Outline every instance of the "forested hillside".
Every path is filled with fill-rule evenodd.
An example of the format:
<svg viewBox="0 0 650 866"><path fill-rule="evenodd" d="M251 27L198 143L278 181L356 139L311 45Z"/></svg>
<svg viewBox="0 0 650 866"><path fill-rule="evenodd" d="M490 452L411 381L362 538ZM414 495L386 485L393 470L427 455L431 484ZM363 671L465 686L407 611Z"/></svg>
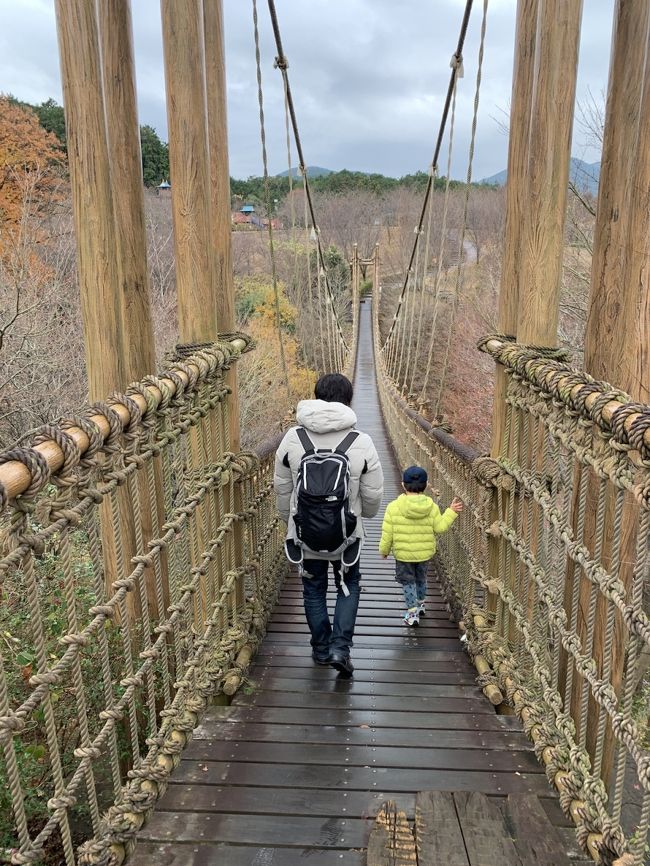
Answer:
<svg viewBox="0 0 650 866"><path fill-rule="evenodd" d="M31 107L4 96L0 104L0 338L0 444L6 446L32 427L82 405L85 400L85 370L65 148L66 142L62 108L52 100ZM414 377L417 392L410 396L428 416L453 429L458 437L484 450L489 444L493 364L475 350L476 339L495 328L501 257L500 245L504 210L503 189L478 184L471 186L437 177L432 198L431 225L419 328L430 346L430 376L422 368ZM319 295L312 226L305 226L303 181L285 176L269 178L272 209L277 218L276 255L282 313L281 325L289 367L291 397L282 389L268 243L265 231L233 232L233 259L240 326L255 335L259 348L242 362L242 421L249 445L269 434L269 416L263 422L257 395L264 390L275 413L270 424L280 426L296 399L307 391L319 364L315 346L296 342L297 322ZM361 257L369 258L378 242L381 256L383 328L391 321L408 265L428 174L421 172L398 179L360 172L327 172L310 180L318 222L339 313L348 329L351 321L348 288L348 263L356 243ZM574 350L579 364L584 330L593 227L593 200L573 197L566 235L560 339ZM176 342L176 300L170 200L150 191L146 198L150 280L158 356L162 358ZM169 176L167 146L150 126L141 128L144 183L153 188ZM232 206L251 202L264 214L266 197L262 177L231 181ZM441 372L448 345L449 363L444 377ZM371 289L369 275L361 288Z"/></svg>

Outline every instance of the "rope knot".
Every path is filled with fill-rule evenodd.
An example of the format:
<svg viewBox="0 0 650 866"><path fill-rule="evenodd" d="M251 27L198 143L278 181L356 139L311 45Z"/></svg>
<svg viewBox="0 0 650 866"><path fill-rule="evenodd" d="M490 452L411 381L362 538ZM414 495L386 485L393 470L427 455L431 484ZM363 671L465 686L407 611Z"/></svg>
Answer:
<svg viewBox="0 0 650 866"><path fill-rule="evenodd" d="M289 63L287 58L283 55L275 57L274 67L283 71L287 70L289 67Z"/></svg>
<svg viewBox="0 0 650 866"><path fill-rule="evenodd" d="M450 68L456 71L456 78L464 78L464 73L463 58L462 54L458 54L454 53L451 58L450 63Z"/></svg>

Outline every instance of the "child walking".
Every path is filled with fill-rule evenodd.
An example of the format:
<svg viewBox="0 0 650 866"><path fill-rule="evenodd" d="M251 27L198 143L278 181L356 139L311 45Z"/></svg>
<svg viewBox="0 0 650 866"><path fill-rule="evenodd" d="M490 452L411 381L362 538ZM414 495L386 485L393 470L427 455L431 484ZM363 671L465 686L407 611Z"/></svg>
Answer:
<svg viewBox="0 0 650 866"><path fill-rule="evenodd" d="M407 610L403 618L406 625L417 626L421 615L425 614L428 563L436 550L436 536L447 531L463 509L463 502L456 497L442 515L439 508L430 497L424 494L428 480L426 471L420 466L411 466L404 471L402 482L404 493L387 505L383 521L379 551L384 559L392 552L396 561L395 579L402 585Z"/></svg>

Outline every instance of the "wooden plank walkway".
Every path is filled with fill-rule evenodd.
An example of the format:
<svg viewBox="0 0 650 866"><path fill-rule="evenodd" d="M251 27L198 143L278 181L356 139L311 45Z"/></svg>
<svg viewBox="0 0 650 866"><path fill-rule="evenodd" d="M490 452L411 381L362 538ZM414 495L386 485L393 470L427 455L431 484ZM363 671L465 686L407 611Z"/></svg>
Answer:
<svg viewBox="0 0 650 866"><path fill-rule="evenodd" d="M362 556L362 593L353 651L354 679L341 680L333 669L313 665L299 579L289 577L250 675L250 684L237 695L230 707L211 707L187 751L156 811L141 832L132 863L138 866L160 862L170 866L305 866L362 866L373 820L383 802L390 799L413 820L417 792L425 790L483 792L499 804L510 794L534 794L542 797L545 810L559 827L567 827L531 746L514 717L497 715L475 683L476 673L466 657L437 585L430 585L426 616L418 630L403 627L401 590L394 580L392 560L382 561L377 551L382 516L367 522L368 540ZM399 476L380 414L373 364L369 303L363 305L354 405L360 428L372 434L386 474L385 503L397 495ZM575 850L572 831L560 829L566 850Z"/></svg>

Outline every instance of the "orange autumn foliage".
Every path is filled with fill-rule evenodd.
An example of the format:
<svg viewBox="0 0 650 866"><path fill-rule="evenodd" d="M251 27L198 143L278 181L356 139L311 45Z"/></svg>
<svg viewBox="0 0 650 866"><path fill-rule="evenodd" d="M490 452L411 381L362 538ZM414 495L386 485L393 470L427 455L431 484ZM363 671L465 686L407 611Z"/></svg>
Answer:
<svg viewBox="0 0 650 866"><path fill-rule="evenodd" d="M21 222L25 214L25 207L28 202L32 214L56 198L64 157L60 144L56 136L41 127L37 116L34 112L11 101L9 97L0 94L0 229L3 236L7 230Z"/></svg>

